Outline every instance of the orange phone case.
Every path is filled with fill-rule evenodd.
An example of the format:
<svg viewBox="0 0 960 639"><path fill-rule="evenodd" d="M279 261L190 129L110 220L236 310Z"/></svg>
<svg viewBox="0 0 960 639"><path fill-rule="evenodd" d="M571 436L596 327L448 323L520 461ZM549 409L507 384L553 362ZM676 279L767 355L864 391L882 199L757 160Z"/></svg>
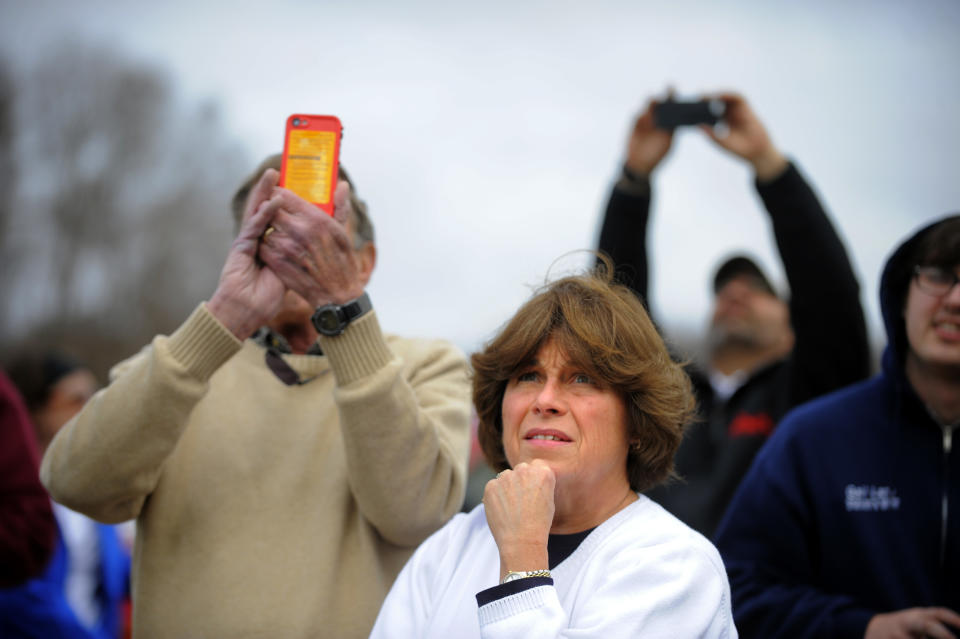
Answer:
<svg viewBox="0 0 960 639"><path fill-rule="evenodd" d="M280 180L279 184L314 204L332 216L334 212L333 196L338 170L340 140L342 135L342 125L337 116L294 114L288 117L286 123Z"/></svg>

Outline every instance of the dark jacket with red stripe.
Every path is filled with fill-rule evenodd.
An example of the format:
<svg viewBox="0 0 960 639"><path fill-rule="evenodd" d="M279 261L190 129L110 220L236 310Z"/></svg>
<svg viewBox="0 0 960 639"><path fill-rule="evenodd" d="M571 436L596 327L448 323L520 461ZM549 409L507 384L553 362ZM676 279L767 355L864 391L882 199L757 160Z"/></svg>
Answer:
<svg viewBox="0 0 960 639"><path fill-rule="evenodd" d="M774 236L790 287L790 314L797 341L789 356L752 373L748 380L726 402L716 399L704 372L690 369L702 418L689 428L676 458L676 467L683 480L651 491L649 495L689 525L710 537L753 459L778 422L791 407L864 378L869 374L869 349L858 284L845 249L814 192L792 163L779 178L755 186L770 216ZM620 280L632 287L646 304L648 287L647 234L650 204L650 192L629 192L616 186L611 194L601 231L599 249L612 257Z"/></svg>

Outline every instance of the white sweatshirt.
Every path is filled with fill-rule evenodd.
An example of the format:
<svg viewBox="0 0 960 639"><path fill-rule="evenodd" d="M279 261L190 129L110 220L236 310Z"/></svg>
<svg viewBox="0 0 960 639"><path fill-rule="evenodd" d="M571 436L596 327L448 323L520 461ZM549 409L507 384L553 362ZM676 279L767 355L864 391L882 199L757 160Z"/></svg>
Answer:
<svg viewBox="0 0 960 639"><path fill-rule="evenodd" d="M381 610L371 636L376 639L391 637L483 638L520 637L526 639L564 637L633 637L679 639L690 637L737 638L731 611L729 585L723 563L713 544L641 494L638 500L597 527L568 558L551 570L554 586L540 586L498 599L478 608L475 594L498 584L499 555L481 504L470 513L456 516L420 546L396 580Z"/></svg>

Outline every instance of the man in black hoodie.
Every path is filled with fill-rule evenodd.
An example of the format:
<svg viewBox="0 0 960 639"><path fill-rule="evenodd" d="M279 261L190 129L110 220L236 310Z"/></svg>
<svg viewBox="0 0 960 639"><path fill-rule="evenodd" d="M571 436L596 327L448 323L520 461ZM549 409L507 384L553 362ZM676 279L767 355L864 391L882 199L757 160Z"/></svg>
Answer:
<svg viewBox="0 0 960 639"><path fill-rule="evenodd" d="M785 417L745 478L715 537L730 576L736 624L742 637L787 638L804 637L954 637L947 628L960 631L960 589L960 454L953 442L960 418L960 216L955 214L926 227L902 244L890 257L882 274L880 300L889 343L883 357L883 371L876 377L802 406Z"/></svg>
<svg viewBox="0 0 960 639"><path fill-rule="evenodd" d="M706 342L708 360L706 370L690 369L702 418L690 428L676 457L676 469L683 480L656 489L648 495L692 527L710 537L753 458L785 413L795 405L867 377L869 370L869 350L857 282L844 247L815 194L792 162L773 144L763 124L743 97L728 92L715 97L725 104L726 135L720 136L707 127L703 131L716 145L748 163L756 176L756 189L766 207L790 287L790 302L779 296L754 261L739 255L721 265L713 279L714 307ZM612 257L619 277L647 304L648 272L646 239L651 200L650 175L671 148L673 131L658 128L654 120L655 100L637 119L630 138L623 174L612 191L601 231L599 249Z"/></svg>

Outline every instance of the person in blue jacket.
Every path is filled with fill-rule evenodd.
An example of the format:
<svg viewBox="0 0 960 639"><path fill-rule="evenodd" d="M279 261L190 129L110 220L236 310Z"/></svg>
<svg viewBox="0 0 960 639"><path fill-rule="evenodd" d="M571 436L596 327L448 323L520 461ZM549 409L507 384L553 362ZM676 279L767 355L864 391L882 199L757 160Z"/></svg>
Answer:
<svg viewBox="0 0 960 639"><path fill-rule="evenodd" d="M71 561L76 559L66 545L62 526L58 526L54 554L44 574L19 587L0 590L0 637L7 639L47 639L55 637L61 639L118 639L122 635L125 624L123 602L129 593L129 554L118 538L113 526L95 523L98 560L94 575L96 584L94 598L98 605L96 614L88 620L67 598L68 575Z"/></svg>
<svg viewBox="0 0 960 639"><path fill-rule="evenodd" d="M892 253L882 274L879 297L888 338L880 375L799 407L787 415L754 462L725 515L715 537L731 581L735 621L742 637L869 637L960 637L960 452L954 444L960 412L960 215L951 215L920 230Z"/></svg>
<svg viewBox="0 0 960 639"><path fill-rule="evenodd" d="M98 523L59 504L53 504L56 526L55 546L50 562L42 574L17 587L0 590L0 639L41 639L118 639L126 627L125 604L129 596L130 557L114 526ZM10 367L9 374L23 396L38 446L43 451L57 432L86 402L97 389L97 380L89 369L61 353L28 353L16 359Z"/></svg>

